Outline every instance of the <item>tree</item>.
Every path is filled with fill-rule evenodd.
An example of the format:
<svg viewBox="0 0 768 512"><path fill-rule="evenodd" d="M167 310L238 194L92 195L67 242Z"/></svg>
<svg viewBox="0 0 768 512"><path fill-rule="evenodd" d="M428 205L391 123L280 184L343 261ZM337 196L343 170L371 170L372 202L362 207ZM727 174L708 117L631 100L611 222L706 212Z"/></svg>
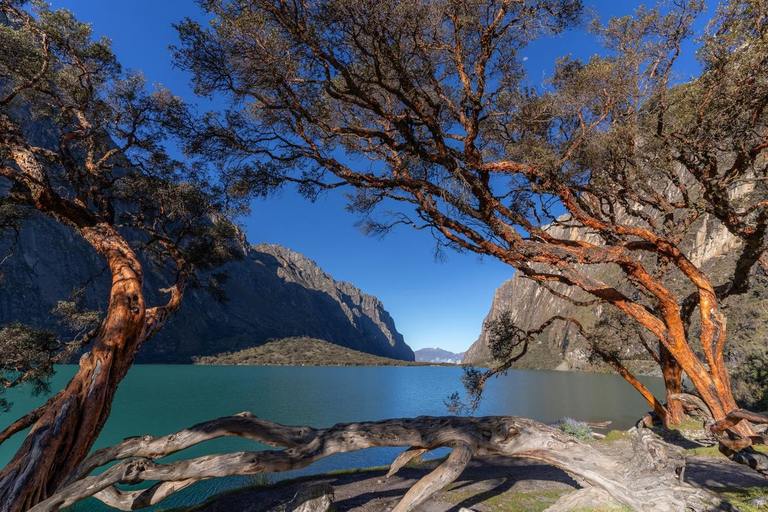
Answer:
<svg viewBox="0 0 768 512"><path fill-rule="evenodd" d="M1 375L4 388L30 381L43 387L54 363L86 349L79 361L79 369L73 379L47 403L14 422L0 433L0 442L31 426L20 449L0 474L0 511L26 510L51 494L86 456L108 417L115 392L142 345L159 331L177 309L189 285L210 285L220 276L202 273L239 254L236 228L226 219L227 207L202 167L186 165L170 156L164 148L167 123L178 122L185 117L185 105L166 90L146 93L141 75L122 71L105 39L93 40L90 27L78 21L66 10L51 11L43 4L35 4L35 16L21 9L20 2L5 0L0 1L0 225L12 249L5 257L12 257L13 234L24 228L24 218L44 213L80 236L104 259L112 276L107 311L100 313L82 311L75 301L62 301L58 309L81 334L69 341L61 341L52 333L17 324L5 325L0 332ZM146 263L161 269L169 281L167 303L156 305L146 304L143 277Z"/></svg>
<svg viewBox="0 0 768 512"><path fill-rule="evenodd" d="M692 34L691 25L705 7L700 0L679 0L592 27L605 43L605 55L582 62L565 57L557 62L552 78L534 87L527 81L522 63L523 49L535 39L576 25L584 14L577 0L403 0L392 2L333 0L212 0L201 3L214 22L204 27L190 19L177 26L182 43L176 50L177 64L193 73L198 94L221 94L230 100L230 109L210 116L188 140L188 149L210 157L229 155L231 190L245 194L264 193L263 183L298 183L309 197L324 189L351 186L356 190L350 207L365 216L368 231L383 232L400 223L432 231L439 244L499 259L560 296L563 288L581 290L583 306L605 305L637 323L656 340L655 353L666 379L666 405L657 408L672 423L681 420L681 376L686 373L716 422L737 411L723 354L728 332L721 302L748 289L750 272L766 249L766 132L768 8L763 0L732 0L717 10L698 46L701 76L687 83L676 83L672 68ZM703 222L716 222L738 241L736 262L723 277L711 275L689 257L686 235ZM734 435L751 435L749 423L728 424ZM389 217L373 214L387 200L396 207ZM562 235L576 229L586 235L575 239ZM593 268L611 268L604 277Z"/></svg>
<svg viewBox="0 0 768 512"><path fill-rule="evenodd" d="M85 459L58 491L29 512L52 512L62 510L90 496L122 510L135 510L159 503L170 495L203 479L240 474L253 474L302 468L327 456L379 446L407 446L390 466L387 479L414 458L438 447L450 448L451 452L443 463L411 487L394 508L394 512L413 511L433 494L452 482L460 475L475 454L528 458L556 465L578 479L583 488L562 498L551 510L571 510L620 503L642 512L722 510L725 505L717 496L678 479L686 464L681 451L656 438L649 430L635 429L630 433L634 457L610 455L557 429L528 419L511 416L475 418L459 417L421 417L335 425L329 428L317 429L305 426L285 426L257 418L251 412L215 419L163 437L143 436L131 438L119 444L98 450ZM155 461L201 442L225 436L236 436L287 448L282 450L250 451L209 455L186 460L159 462ZM116 484L134 484L143 481L155 481L151 487L134 490L119 489ZM113 462L118 462L98 475L88 476L89 472Z"/></svg>

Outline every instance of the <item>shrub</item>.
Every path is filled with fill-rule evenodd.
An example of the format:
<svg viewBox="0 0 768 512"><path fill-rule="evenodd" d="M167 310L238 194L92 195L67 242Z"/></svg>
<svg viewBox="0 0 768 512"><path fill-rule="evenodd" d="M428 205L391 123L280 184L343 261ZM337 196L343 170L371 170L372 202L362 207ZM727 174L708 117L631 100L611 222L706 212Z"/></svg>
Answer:
<svg viewBox="0 0 768 512"><path fill-rule="evenodd" d="M552 426L564 432L581 440L589 440L593 439L591 429L587 423L578 421L568 417L565 417L560 419L555 423Z"/></svg>

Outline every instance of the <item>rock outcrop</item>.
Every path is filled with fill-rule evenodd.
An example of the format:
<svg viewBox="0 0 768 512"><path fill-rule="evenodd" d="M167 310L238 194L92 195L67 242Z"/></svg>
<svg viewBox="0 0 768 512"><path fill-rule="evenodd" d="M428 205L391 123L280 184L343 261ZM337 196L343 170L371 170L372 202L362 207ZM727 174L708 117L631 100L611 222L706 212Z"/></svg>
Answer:
<svg viewBox="0 0 768 512"><path fill-rule="evenodd" d="M166 327L143 348L136 361L146 363L189 363L193 356L206 356L263 344L270 339L300 336L317 338L370 354L412 361L415 355L397 331L392 318L377 298L362 292L351 284L335 280L312 261L298 253L277 245L250 246L243 242L244 259L228 263L223 270L230 275L224 286L226 301L220 303L208 291L198 288L188 290L181 309ZM25 225L10 257L1 266L2 278L0 289L0 325L10 322L20 322L65 332L50 313L59 300L66 300L76 288L84 287L84 302L87 307L103 309L108 293L108 275L101 260L76 234L49 218L35 214ZM160 270L146 262L146 285L149 303L159 303L163 297L158 290L164 286ZM0 247L0 259L11 242L6 240Z"/></svg>

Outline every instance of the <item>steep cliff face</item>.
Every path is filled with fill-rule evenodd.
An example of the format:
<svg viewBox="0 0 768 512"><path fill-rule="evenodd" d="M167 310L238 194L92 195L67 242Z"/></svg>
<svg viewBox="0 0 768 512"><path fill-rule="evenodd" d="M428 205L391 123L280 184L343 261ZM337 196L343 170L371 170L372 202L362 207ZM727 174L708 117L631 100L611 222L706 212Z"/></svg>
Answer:
<svg viewBox="0 0 768 512"><path fill-rule="evenodd" d="M280 246L265 244L251 247L244 244L244 259L229 263L225 268L230 277L225 284L226 302L218 302L204 289L192 289L186 294L182 308L165 328L142 349L136 361L147 363L188 363L193 356L205 356L260 345L273 338L308 336L371 354L405 360L414 360L414 354L397 331L393 320L377 298L363 293L351 284L337 281L304 256ZM66 300L75 289L84 286L85 306L103 309L108 293L108 272L103 271L104 264L85 243L70 230L43 216L35 215L26 224L10 258L3 263L0 291L0 325L9 322L22 322L63 332L50 313L59 300ZM146 286L149 304L158 303L164 298L158 290L165 285L158 269L146 264ZM0 243L0 260L11 242Z"/></svg>
<svg viewBox="0 0 768 512"><path fill-rule="evenodd" d="M601 313L601 307L589 308L580 307L553 295L548 291L517 273L496 290L491 308L483 323L482 329L478 338L467 351L462 360L463 364L483 365L490 364L493 360L488 343L487 322L507 313L518 327L525 329L535 328L554 315L570 316L579 319L585 327L591 327ZM542 368L573 369L586 369L590 367L589 354L574 328L562 322L557 322L539 336L523 362L526 366ZM738 246L738 241L715 219L704 217L694 228L689 239L683 248L694 264L701 265L712 274L716 274L717 270L730 264L728 253ZM594 242L579 229L554 226L549 230L554 236L571 240L584 239ZM610 282L617 282L619 271L601 264L588 269L590 274ZM582 291L562 286L553 286L560 292L572 298L587 299L587 295Z"/></svg>

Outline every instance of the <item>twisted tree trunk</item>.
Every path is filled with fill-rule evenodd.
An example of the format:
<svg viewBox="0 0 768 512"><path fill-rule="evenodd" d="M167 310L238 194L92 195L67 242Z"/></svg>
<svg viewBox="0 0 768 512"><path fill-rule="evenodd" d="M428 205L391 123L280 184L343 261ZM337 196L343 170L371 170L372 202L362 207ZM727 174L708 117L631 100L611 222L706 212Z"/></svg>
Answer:
<svg viewBox="0 0 768 512"><path fill-rule="evenodd" d="M662 419L666 426L673 425L680 425L684 417L684 410L681 402L673 397L682 392L682 368L663 344L659 342L659 358L661 365L662 374L665 386L666 404L666 417Z"/></svg>
<svg viewBox="0 0 768 512"><path fill-rule="evenodd" d="M53 398L44 408L18 452L0 474L0 511L11 512L26 510L53 492L88 453L109 415L112 400L118 385L130 367L139 344L145 321L144 297L142 291L142 273L140 263L122 236L109 226L103 225L82 230L83 235L105 258L112 274L112 284L108 311L90 353L84 354L79 363L80 369L64 390Z"/></svg>
<svg viewBox="0 0 768 512"><path fill-rule="evenodd" d="M92 350L81 357L78 371L64 389L43 406L10 427L7 434L0 435L4 439L31 424L32 429L11 461L0 474L0 512L19 512L27 510L53 493L88 454L109 416L113 399L119 384L130 368L141 345L159 329L171 313L179 307L185 281L183 277L171 291L171 298L165 306L146 309L142 287L143 281L141 264L123 236L109 224L99 224L94 227L81 229L81 234L106 260L112 275L112 283L107 313L94 340Z"/></svg>
<svg viewBox="0 0 768 512"><path fill-rule="evenodd" d="M96 451L83 462L56 493L33 508L33 512L58 511L91 496L122 510L132 510L156 504L175 492L203 479L233 475L288 471L304 467L330 455L378 446L410 447L393 462L389 477L415 456L438 447L449 447L453 450L445 462L411 488L394 509L398 512L411 511L434 493L457 478L474 455L500 455L537 459L554 465L573 475L588 488L598 488L600 494L639 511L709 510L721 503L718 498L681 480L685 460L679 450L653 438L647 430L633 431L633 457L611 457L553 428L528 419L513 417L423 417L337 425L327 429L285 426L259 419L248 412L203 423L177 433L158 438L148 436L130 439L117 445ZM155 460L202 442L223 436L243 437L287 449L210 455L183 461L159 463ZM149 480L158 482L147 490L123 491L116 484L134 484ZM87 476L95 469L114 461L122 461L96 476Z"/></svg>

